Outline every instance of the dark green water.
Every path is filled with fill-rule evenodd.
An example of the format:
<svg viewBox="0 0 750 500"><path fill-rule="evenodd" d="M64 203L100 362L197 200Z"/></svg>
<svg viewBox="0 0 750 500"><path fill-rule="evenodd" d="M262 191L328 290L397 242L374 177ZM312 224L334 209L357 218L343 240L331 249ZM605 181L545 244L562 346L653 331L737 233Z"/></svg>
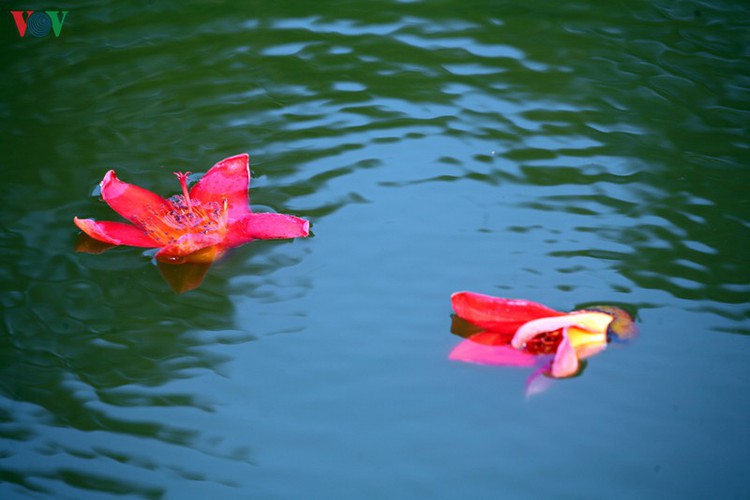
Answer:
<svg viewBox="0 0 750 500"><path fill-rule="evenodd" d="M0 334L0 497L5 498L593 498L748 498L750 307L750 13L744 0L716 2L244 2L230 8L214 2L4 2L0 14L0 203L2 322ZM73 215L114 220L114 214L91 193L106 171L165 195L179 191L171 170L204 171L221 158L243 152L252 155L252 208L294 214L311 220L314 238L244 245L214 265L200 289L176 296L141 249L119 248L98 255L76 254ZM562 381L528 401L522 394L527 371L453 363L449 295L463 289L538 301L566 311L591 303L619 304L637 312L641 334L636 343L595 356L579 378ZM59 37L19 37L10 9L69 10Z"/></svg>

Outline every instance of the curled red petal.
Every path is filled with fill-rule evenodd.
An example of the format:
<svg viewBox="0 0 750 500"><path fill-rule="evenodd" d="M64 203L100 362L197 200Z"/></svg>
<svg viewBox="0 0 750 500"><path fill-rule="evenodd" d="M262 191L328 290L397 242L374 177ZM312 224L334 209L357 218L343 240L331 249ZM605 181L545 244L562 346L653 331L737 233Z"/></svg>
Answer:
<svg viewBox="0 0 750 500"><path fill-rule="evenodd" d="M250 213L230 225L225 245L234 246L258 239L279 239L305 237L309 236L309 221L290 215L271 213Z"/></svg>
<svg viewBox="0 0 750 500"><path fill-rule="evenodd" d="M608 325L612 322L612 316L605 313L594 311L580 311L554 317L548 317L535 319L523 324L516 332L511 342L514 347L518 349L523 349L529 341L538 335L572 327L576 327L589 332L602 334L606 333Z"/></svg>
<svg viewBox="0 0 750 500"><path fill-rule="evenodd" d="M226 201L227 214L230 221L240 218L250 212L248 191L250 179L249 164L249 154L241 154L224 159L212 167L190 190L190 198L203 204L217 203L223 205Z"/></svg>
<svg viewBox="0 0 750 500"><path fill-rule="evenodd" d="M92 219L80 219L75 216L74 221L75 225L89 236L94 239L114 245L122 245L149 248L155 248L162 245L152 239L141 229L132 225L118 222L100 221L96 221Z"/></svg>
<svg viewBox="0 0 750 500"><path fill-rule="evenodd" d="M162 197L146 189L119 180L113 170L109 170L105 175L100 184L102 198L114 211L137 226L145 228L155 222L155 214L161 214L168 213L172 206L169 202Z"/></svg>
<svg viewBox="0 0 750 500"><path fill-rule="evenodd" d="M500 298L472 292L463 291L452 294L451 299L454 312L460 317L485 329L498 332L512 334L522 325L531 320L546 317L560 316L566 314L529 300Z"/></svg>

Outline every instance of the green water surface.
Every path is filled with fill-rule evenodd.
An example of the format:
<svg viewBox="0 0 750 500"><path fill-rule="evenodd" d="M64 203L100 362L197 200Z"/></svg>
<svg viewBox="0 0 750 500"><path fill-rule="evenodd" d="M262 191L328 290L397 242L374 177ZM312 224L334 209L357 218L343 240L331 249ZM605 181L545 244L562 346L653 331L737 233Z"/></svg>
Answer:
<svg viewBox="0 0 750 500"><path fill-rule="evenodd" d="M488 1L280 2L23 2L12 0L0 8L0 273L0 498L258 498L263 499L748 498L750 305L750 12L745 1L515 2ZM251 206L258 211L290 213L312 221L310 239L252 242L215 263L200 288L180 295L173 293L144 249L117 247L99 255L75 252L74 216L117 220L95 189L110 167L123 179L168 196L180 191L172 170L203 172L220 159L243 152L251 154ZM460 290L531 299L565 311L596 303L617 304L635 313L641 333L636 341L593 357L580 377L559 381L529 400L523 394L527 370L456 363L447 356L461 339L451 333L450 293ZM19 36L10 10L68 10L58 37Z"/></svg>

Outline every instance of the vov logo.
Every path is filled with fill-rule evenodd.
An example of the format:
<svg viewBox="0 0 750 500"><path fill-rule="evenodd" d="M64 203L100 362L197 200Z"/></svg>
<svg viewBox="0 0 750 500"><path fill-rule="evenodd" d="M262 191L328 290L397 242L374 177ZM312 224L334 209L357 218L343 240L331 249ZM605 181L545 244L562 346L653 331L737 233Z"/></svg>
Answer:
<svg viewBox="0 0 750 500"><path fill-rule="evenodd" d="M69 11L32 11L10 11L14 20L20 36L24 38L27 32L36 37L43 37L48 35L52 31L55 37L59 37L64 22Z"/></svg>

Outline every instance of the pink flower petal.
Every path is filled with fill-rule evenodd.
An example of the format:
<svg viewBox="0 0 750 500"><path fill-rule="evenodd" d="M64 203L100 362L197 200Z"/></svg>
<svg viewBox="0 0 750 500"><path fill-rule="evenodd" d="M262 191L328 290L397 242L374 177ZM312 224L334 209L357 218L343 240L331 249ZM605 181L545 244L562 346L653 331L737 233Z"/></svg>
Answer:
<svg viewBox="0 0 750 500"><path fill-rule="evenodd" d="M522 324L538 318L560 316L566 314L531 301L494 297L477 293L464 291L455 293L451 297L453 310L458 316L472 323L489 330L513 334Z"/></svg>
<svg viewBox="0 0 750 500"><path fill-rule="evenodd" d="M448 359L478 364L487 365L519 367L527 367L536 365L536 357L532 355L518 351L507 345L502 345L496 346L483 344L472 341L471 338L461 341L451 352Z"/></svg>
<svg viewBox="0 0 750 500"><path fill-rule="evenodd" d="M227 235L226 246L234 246L257 239L278 239L304 237L309 235L309 221L290 215L271 213L252 213L245 215L240 219L231 224Z"/></svg>
<svg viewBox="0 0 750 500"><path fill-rule="evenodd" d="M552 363L551 371L551 375L556 378L562 378L571 376L577 373L580 365L578 357L575 350L571 344L566 331L564 329L563 334L563 339L558 348Z"/></svg>
<svg viewBox="0 0 750 500"><path fill-rule="evenodd" d="M158 214L168 213L172 206L167 200L152 192L137 186L120 181L113 170L109 170L105 175L100 184L101 188L101 196L114 211L137 226L145 229L151 225L160 223Z"/></svg>
<svg viewBox="0 0 750 500"><path fill-rule="evenodd" d="M191 199L205 205L215 202L221 206L226 199L228 216L230 221L238 219L250 212L248 191L250 179L249 164L249 154L241 154L224 159L213 166L192 188L189 193Z"/></svg>
<svg viewBox="0 0 750 500"><path fill-rule="evenodd" d="M141 229L129 224L105 221L96 221L92 219L80 219L74 216L74 224L91 238L114 245L124 245L137 247L156 248L161 245L152 239Z"/></svg>

